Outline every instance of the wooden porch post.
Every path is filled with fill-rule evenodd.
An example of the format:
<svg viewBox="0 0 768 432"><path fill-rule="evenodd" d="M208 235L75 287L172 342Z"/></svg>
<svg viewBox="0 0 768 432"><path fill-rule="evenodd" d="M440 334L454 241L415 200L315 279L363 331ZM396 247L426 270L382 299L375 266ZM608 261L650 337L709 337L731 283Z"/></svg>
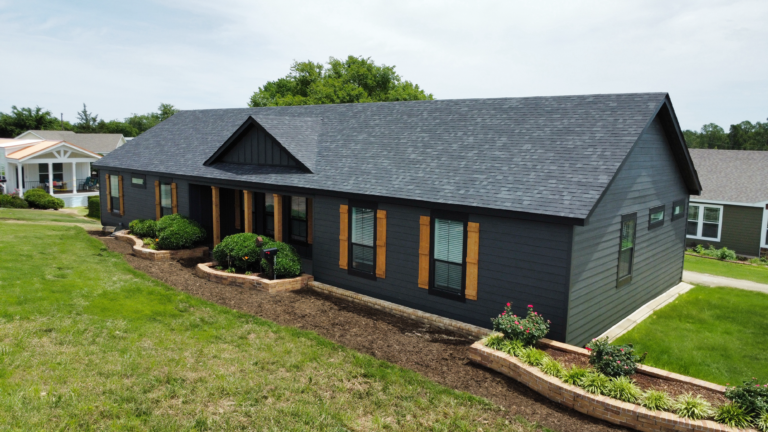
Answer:
<svg viewBox="0 0 768 432"><path fill-rule="evenodd" d="M282 224L283 219L282 216L283 205L282 200L282 196L278 194L273 194L274 202L274 239L277 241L283 241Z"/></svg>
<svg viewBox="0 0 768 432"><path fill-rule="evenodd" d="M244 215L245 221L244 228L244 232L249 233L253 233L253 216L252 212L253 208L252 193L253 192L245 190L244 193Z"/></svg>
<svg viewBox="0 0 768 432"><path fill-rule="evenodd" d="M215 246L219 244L221 240L220 223L220 211L219 188L212 185L213 221L213 241Z"/></svg>
<svg viewBox="0 0 768 432"><path fill-rule="evenodd" d="M49 190L49 194L52 195L54 194L53 187L53 174L52 169L53 163L49 161L48 166L48 176Z"/></svg>
<svg viewBox="0 0 768 432"><path fill-rule="evenodd" d="M72 188L73 194L78 192L77 191L77 179L76 166L76 162L72 162Z"/></svg>

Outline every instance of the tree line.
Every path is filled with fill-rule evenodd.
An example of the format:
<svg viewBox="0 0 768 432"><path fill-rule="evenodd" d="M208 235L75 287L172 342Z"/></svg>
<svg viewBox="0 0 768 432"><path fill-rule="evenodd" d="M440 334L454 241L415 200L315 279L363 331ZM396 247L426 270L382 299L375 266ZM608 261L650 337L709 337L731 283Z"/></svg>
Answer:
<svg viewBox="0 0 768 432"><path fill-rule="evenodd" d="M122 134L126 137L135 137L179 111L171 104L161 103L157 111L145 114L133 114L122 121L99 119L99 116L88 111L85 103L83 108L77 115L77 122L73 123L56 117L49 111L38 106L34 108L25 107L19 108L12 106L9 113L0 112L0 138L13 138L29 130L59 130L72 131L78 133L117 133Z"/></svg>
<svg viewBox="0 0 768 432"><path fill-rule="evenodd" d="M744 121L740 123L731 125L728 132L716 124L712 123L704 125L700 131L685 130L683 133L686 142L689 148L716 149L739 150L768 150L768 121L764 122L756 122Z"/></svg>

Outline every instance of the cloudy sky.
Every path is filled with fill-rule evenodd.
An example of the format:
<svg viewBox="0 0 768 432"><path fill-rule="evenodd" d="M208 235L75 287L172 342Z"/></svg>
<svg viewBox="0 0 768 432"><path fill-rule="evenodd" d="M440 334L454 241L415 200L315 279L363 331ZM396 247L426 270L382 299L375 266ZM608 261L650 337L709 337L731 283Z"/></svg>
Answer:
<svg viewBox="0 0 768 432"><path fill-rule="evenodd" d="M703 123L715 122L725 127L744 120L766 121L768 111L768 0L724 1L468 1L248 1L244 0L74 1L0 0L0 111L9 112L11 105L44 107L72 122L84 102L103 119L121 119L133 113L153 112L162 101L183 109L243 107L259 85L287 74L292 60L326 61L329 57L364 56L396 68L403 78L415 82L439 99L658 91L670 93L683 128L699 129Z"/></svg>

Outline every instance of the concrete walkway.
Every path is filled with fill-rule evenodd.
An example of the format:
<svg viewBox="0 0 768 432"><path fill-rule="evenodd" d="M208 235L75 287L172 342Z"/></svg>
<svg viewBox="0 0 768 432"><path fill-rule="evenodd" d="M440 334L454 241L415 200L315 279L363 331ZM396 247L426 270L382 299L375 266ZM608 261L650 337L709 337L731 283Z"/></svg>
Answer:
<svg viewBox="0 0 768 432"><path fill-rule="evenodd" d="M729 287L752 291L756 291L768 294L768 284L764 284L746 280L706 274L683 270L683 281L692 284L714 287Z"/></svg>

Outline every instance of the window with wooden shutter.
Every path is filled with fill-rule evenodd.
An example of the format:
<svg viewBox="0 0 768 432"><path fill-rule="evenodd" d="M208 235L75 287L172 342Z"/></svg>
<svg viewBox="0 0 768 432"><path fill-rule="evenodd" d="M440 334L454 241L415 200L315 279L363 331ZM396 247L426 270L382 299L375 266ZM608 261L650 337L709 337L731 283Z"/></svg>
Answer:
<svg viewBox="0 0 768 432"><path fill-rule="evenodd" d="M160 183L159 181L155 181L155 198L156 216L156 220L159 220L162 216L161 200Z"/></svg>
<svg viewBox="0 0 768 432"><path fill-rule="evenodd" d="M111 195L112 191L111 186L111 175L107 174L105 177L105 183L107 195L107 210L110 214L112 211L112 199Z"/></svg>
<svg viewBox="0 0 768 432"><path fill-rule="evenodd" d="M123 182L123 177L121 174L118 178L119 192L118 190L119 196L119 212L121 216L123 216L125 212L124 205Z"/></svg>
<svg viewBox="0 0 768 432"><path fill-rule="evenodd" d="M420 288L429 289L430 258L430 216L420 216L420 230L419 253L419 272L418 285Z"/></svg>
<svg viewBox="0 0 768 432"><path fill-rule="evenodd" d="M160 195L161 217L167 215L174 214L174 202L173 183L171 179L166 179L160 178Z"/></svg>
<svg viewBox="0 0 768 432"><path fill-rule="evenodd" d="M177 188L177 183L173 183L171 184L172 204L172 213L177 215L178 211Z"/></svg>
<svg viewBox="0 0 768 432"><path fill-rule="evenodd" d="M477 300L478 276L479 241L479 223L469 222L467 225L467 246L466 269L465 299Z"/></svg>
<svg viewBox="0 0 768 432"><path fill-rule="evenodd" d="M377 210L376 230L376 276L379 278L385 278L386 268L386 218L387 214L385 210Z"/></svg>
<svg viewBox="0 0 768 432"><path fill-rule="evenodd" d="M462 287L464 240L464 222L439 218L435 218L434 225L434 241L433 248L434 268L434 278L433 285L435 289L446 291L452 294L461 294Z"/></svg>
<svg viewBox="0 0 768 432"><path fill-rule="evenodd" d="M339 266L343 269L348 269L348 205L340 205L340 225L339 244L340 248L339 253Z"/></svg>

